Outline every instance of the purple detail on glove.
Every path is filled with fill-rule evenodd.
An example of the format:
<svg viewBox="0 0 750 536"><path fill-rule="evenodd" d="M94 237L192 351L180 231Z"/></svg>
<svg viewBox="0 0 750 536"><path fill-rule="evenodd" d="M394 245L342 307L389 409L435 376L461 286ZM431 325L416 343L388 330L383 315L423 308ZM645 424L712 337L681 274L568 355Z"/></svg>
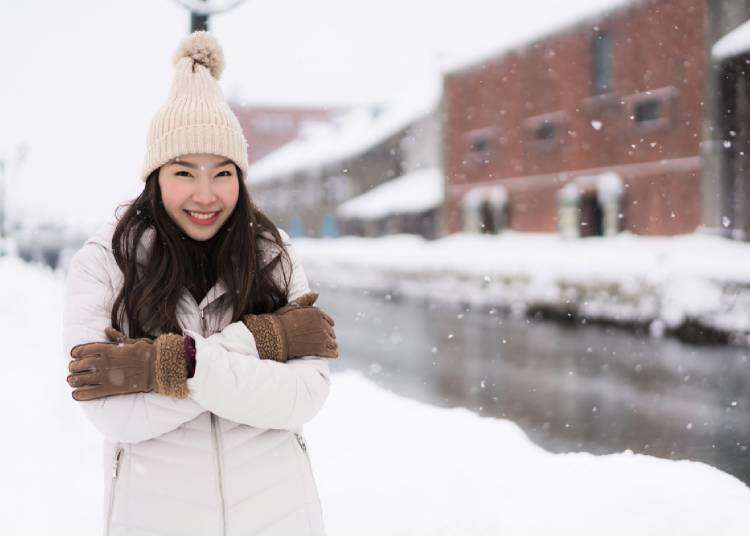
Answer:
<svg viewBox="0 0 750 536"><path fill-rule="evenodd" d="M191 379L194 375L196 366L196 354L195 341L190 335L185 335L184 339L185 359L187 367L187 377Z"/></svg>

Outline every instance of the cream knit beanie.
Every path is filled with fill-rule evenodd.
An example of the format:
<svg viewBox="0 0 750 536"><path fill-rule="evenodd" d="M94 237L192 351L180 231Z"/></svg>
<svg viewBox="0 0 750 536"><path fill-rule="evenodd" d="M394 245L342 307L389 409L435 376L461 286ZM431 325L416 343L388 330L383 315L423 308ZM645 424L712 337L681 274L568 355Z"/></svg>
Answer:
<svg viewBox="0 0 750 536"><path fill-rule="evenodd" d="M206 31L196 31L183 40L173 59L175 71L172 87L167 103L160 108L150 123L147 140L147 149L142 171L142 180L145 182L150 173L177 156L196 153L205 153L224 156L234 161L246 179L248 166L247 143L238 120L225 101L218 80L225 66L222 49L214 37Z"/></svg>

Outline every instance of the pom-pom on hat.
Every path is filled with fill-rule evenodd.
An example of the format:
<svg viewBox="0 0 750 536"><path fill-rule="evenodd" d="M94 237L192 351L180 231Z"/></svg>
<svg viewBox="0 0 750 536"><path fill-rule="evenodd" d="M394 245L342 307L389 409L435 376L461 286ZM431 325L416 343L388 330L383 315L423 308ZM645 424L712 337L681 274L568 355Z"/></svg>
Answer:
<svg viewBox="0 0 750 536"><path fill-rule="evenodd" d="M247 143L237 118L226 102L218 82L225 66L223 51L214 37L206 31L196 31L183 40L173 57L175 72L169 98L152 119L148 130L146 155L144 161L141 178L145 182L149 174L172 159L185 154L204 153L224 156L234 161L246 177L248 168Z"/></svg>

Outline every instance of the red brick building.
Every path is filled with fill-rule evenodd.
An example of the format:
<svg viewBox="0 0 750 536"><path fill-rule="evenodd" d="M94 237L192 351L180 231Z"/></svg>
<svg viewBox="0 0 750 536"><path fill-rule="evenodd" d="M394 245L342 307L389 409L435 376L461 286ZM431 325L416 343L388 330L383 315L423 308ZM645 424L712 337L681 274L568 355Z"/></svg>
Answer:
<svg viewBox="0 0 750 536"><path fill-rule="evenodd" d="M609 223L639 234L673 234L691 232L701 223L701 188L702 160L700 154L703 126L705 82L710 67L706 31L707 3L703 0L636 0L625 6L476 63L447 72L444 79L443 163L446 181L445 233L464 229L474 209L481 226L489 230L505 225L519 231L555 232L562 221L570 195L560 194L565 185L577 208L576 224L579 235L602 234ZM606 205L600 177L619 180L622 188L612 205Z"/></svg>

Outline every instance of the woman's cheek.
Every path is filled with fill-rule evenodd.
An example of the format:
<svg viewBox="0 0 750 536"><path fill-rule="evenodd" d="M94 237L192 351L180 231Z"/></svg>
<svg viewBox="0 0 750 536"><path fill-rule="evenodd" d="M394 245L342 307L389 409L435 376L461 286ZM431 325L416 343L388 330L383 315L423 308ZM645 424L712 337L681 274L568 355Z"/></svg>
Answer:
<svg viewBox="0 0 750 536"><path fill-rule="evenodd" d="M238 201L239 193L239 187L236 180L226 185L226 187L222 188L221 191L220 196L225 207L234 207Z"/></svg>

